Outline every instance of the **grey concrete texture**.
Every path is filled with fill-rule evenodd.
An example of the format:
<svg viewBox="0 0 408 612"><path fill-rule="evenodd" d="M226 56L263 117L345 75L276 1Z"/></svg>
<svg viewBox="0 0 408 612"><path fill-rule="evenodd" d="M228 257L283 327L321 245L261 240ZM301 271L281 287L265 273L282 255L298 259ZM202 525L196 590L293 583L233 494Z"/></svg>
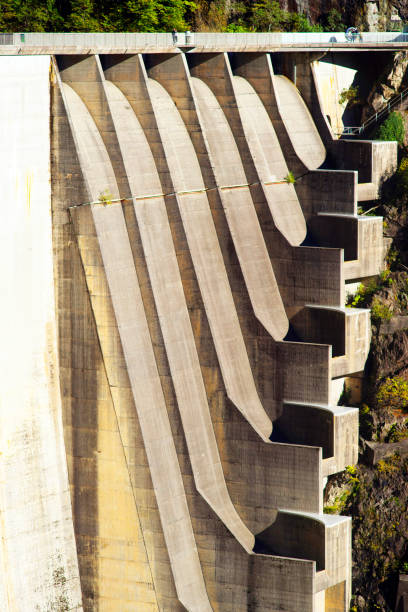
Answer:
<svg viewBox="0 0 408 612"><path fill-rule="evenodd" d="M179 599L188 610L211 610L206 593L175 449L148 328L121 205L100 203L91 205L91 209L124 354L127 369L137 410L162 523ZM118 190L109 158L98 131L82 101L64 83L63 90L77 145L77 150L91 201L97 200L101 183L116 198ZM92 294L95 290L88 282L88 289ZM212 467L213 463L207 463L208 469Z"/></svg>
<svg viewBox="0 0 408 612"><path fill-rule="evenodd" d="M299 92L290 80L286 77L282 75L274 75L274 81L278 106L281 115L296 153L309 170L320 168L326 157L326 151L317 128L309 111Z"/></svg>
<svg viewBox="0 0 408 612"><path fill-rule="evenodd" d="M275 473L270 473L270 477L274 478L269 480L270 485L266 488L262 494L260 489L259 494L257 493L256 498L251 497L251 490L248 490L248 500L244 503L249 503L257 506L258 510L258 516L261 517L260 508L264 506L268 506L271 495L276 500L272 503L276 505L278 499L285 500L285 494L284 487L280 486L282 481L278 475L286 463L281 464L280 461L276 465L276 469ZM277 449L273 445L269 445L268 450L265 454L265 460L258 458L261 463L265 461L265 465L268 463L275 463L282 451L279 453ZM220 450L225 451L224 454L230 458L232 450L232 447L227 450L226 446L228 439L226 441L222 435L217 437L221 442ZM213 394L214 380L212 376L206 376L207 380L207 387L208 391L211 395ZM200 321L199 335L197 339L199 346L203 346L203 320ZM301 491L303 483L299 474L299 485L302 481L302 486L297 488L299 495L299 503L302 498L303 499ZM248 466L248 474L247 483L254 479L250 466ZM242 504L243 498L243 493L241 489L241 494L236 497L235 503ZM293 452L298 453L299 451L311 454L310 453L311 449L297 449L293 448ZM223 464L225 466L227 477L231 471L229 466L230 462L225 463L225 460ZM185 284L186 298L191 291L190 280L186 288ZM239 492L234 483L231 494L234 497L236 491ZM228 434L234 436L236 440L238 436L242 435L236 429L234 434ZM208 350L206 349L204 353L205 357L205 362L208 363ZM243 437L240 441L241 446L247 445L247 443ZM253 516L248 513L248 520L253 523ZM270 517L270 512L266 511L265 517ZM179 240L181 235L177 232L176 238ZM292 454L292 449L288 447L287 451ZM151 68L157 74L156 66ZM298 502L294 499L290 502L293 503L298 504ZM118 81L123 88L123 81L118 80ZM193 308L196 309L198 305L194 304ZM204 368L204 374L208 369L209 368ZM185 255L183 251L183 260L185 259ZM268 523L270 519L266 518L266 522ZM223 420L227 417L224 413ZM309 484L310 480L308 477L307 481ZM110 68L109 70L110 74L112 71ZM268 455L269 460L266 459ZM182 249L187 247L183 246Z"/></svg>
<svg viewBox="0 0 408 612"><path fill-rule="evenodd" d="M228 495L211 421L205 390L184 295L163 197L147 198L142 196L161 192L160 182L147 141L133 111L127 112L126 98L112 83L105 83L107 96L129 181L146 260L167 354L172 378L180 411L197 489L219 517L248 552L252 551L254 539L237 514Z"/></svg>
<svg viewBox="0 0 408 612"><path fill-rule="evenodd" d="M84 131L82 127L81 130L83 134L85 132L85 129ZM107 182L109 183L109 178ZM108 174L109 174L109 173L108 172Z"/></svg>
<svg viewBox="0 0 408 612"><path fill-rule="evenodd" d="M248 81L241 77L234 76L232 81L239 111L245 134L260 179L277 228L286 238L290 244L295 245L302 243L306 236L306 223L293 184L289 183L289 172L271 121L260 99Z"/></svg>
<svg viewBox="0 0 408 612"><path fill-rule="evenodd" d="M358 425L358 409L341 406L329 406L322 404L303 404L299 402L287 402L283 413L276 421L276 425L289 440L295 439L299 442L301 441L311 443L314 439L315 445L322 446L323 460L323 471L325 475L340 471L348 465L353 465L358 459L357 447Z"/></svg>
<svg viewBox="0 0 408 612"><path fill-rule="evenodd" d="M290 81L281 87L298 119L294 127L279 103L269 54L237 54L229 60L223 53L194 54L154 53L143 56L57 57L62 84L53 83L53 174L57 296L61 349L67 354L60 377L66 391L64 423L81 580L96 601L118 611L128 609L127 598L141 610L287 610L323 610L326 603L346 611L350 595L350 522L322 515L322 478L357 460L357 411L331 405L332 378L363 370L369 339L368 312L344 311L344 280L378 269L383 252L378 220L357 220L357 168L330 171L308 168L301 158L308 144L316 167L324 149L310 112ZM274 180L293 168L304 173L295 186ZM115 562L103 549L120 550L129 529L126 558ZM316 246L300 246L306 234L306 222L314 229ZM113 575L127 574L125 590L115 591ZM269 532L262 549L253 548L256 534ZM109 497L114 490L117 499L115 517ZM120 487L112 485L112 469L117 470ZM375 161L378 175L390 168ZM296 341L285 337L290 322ZM83 609L92 610L88 594ZM336 599L333 588L345 593Z"/></svg>
<svg viewBox="0 0 408 612"><path fill-rule="evenodd" d="M226 118L214 95L204 82L198 79L193 79L193 86L199 110L214 166L214 170L232 236L236 246L237 253L256 315L275 340L282 339L287 333L288 323L275 277L252 201L246 177L235 141Z"/></svg>
<svg viewBox="0 0 408 612"><path fill-rule="evenodd" d="M88 200L89 194L86 189L60 90L53 80L52 144L52 181L56 284L60 351L60 381L63 398L64 428L74 516L74 521L84 605L84 609L93 610L96 601L107 606L129 608L116 585L119 578L122 593L143 603L148 608L157 609L156 576L152 579L149 552L141 535L148 523L150 531L157 524L155 539L162 562L161 583L165 584L167 553L162 533L142 438L123 361L121 345L108 291L103 292L101 283L91 306L84 273L67 207ZM85 232L79 238L85 263L98 279L103 279L103 266L93 224L91 232ZM99 306L104 319L104 334L97 333L94 321L94 309ZM169 568L166 592L169 598L173 588L173 608L177 610L177 597ZM110 356L116 359L104 360L99 341L103 338ZM108 385L107 372L116 378L114 384ZM118 413L114 410L113 399L119 408ZM123 511L128 518L127 524L123 518ZM118 511L118 500L123 510Z"/></svg>

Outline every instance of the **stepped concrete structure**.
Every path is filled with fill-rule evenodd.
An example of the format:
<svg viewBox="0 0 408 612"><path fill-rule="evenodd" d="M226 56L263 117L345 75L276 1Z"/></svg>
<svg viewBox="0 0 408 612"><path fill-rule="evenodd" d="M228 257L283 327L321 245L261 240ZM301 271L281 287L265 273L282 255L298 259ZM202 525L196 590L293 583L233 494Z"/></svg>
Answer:
<svg viewBox="0 0 408 612"><path fill-rule="evenodd" d="M75 46L32 46L22 47L5 40L0 52L2 205L0 247L3 261L0 456L0 609L9 612L81 611L347 612L351 594L351 519L322 513L325 478L357 462L358 410L337 405L344 379L363 371L370 341L369 311L345 308L346 287L382 271L384 256L381 218L357 216L357 201L376 198L381 180L396 169L396 143L334 139L322 105L314 51L285 50L245 49L204 49L205 45L171 48L170 43L127 49L86 47L88 35L77 35Z"/></svg>

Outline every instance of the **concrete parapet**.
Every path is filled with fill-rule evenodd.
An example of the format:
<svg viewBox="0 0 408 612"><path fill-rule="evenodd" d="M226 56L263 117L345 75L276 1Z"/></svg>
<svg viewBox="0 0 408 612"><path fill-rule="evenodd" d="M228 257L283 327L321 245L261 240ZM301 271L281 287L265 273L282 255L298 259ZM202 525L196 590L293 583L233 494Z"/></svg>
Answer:
<svg viewBox="0 0 408 612"><path fill-rule="evenodd" d="M356 221L357 227L357 256L355 260L346 261L344 265L345 280L357 279L377 275L384 269L384 263L386 252L386 248L382 239L383 229L382 217L369 217L359 216Z"/></svg>
<svg viewBox="0 0 408 612"><path fill-rule="evenodd" d="M331 145L330 150L330 154L337 168L345 170L358 169L358 184L371 184L375 190L375 196L371 199L376 199L383 181L394 173L397 167L397 142L391 142L369 141L359 140L334 140Z"/></svg>
<svg viewBox="0 0 408 612"><path fill-rule="evenodd" d="M322 514L296 513L284 510L280 510L273 525L257 535L257 540L267 547L280 553L284 556L293 556L306 559L311 557L316 563L316 572L324 572L325 579L320 581L325 583L326 588L344 581L347 585L346 590L350 590L350 570L348 562L348 556L351 545L351 519L347 517L341 517ZM342 549L338 546L340 538L342 543ZM289 537L284 535L290 533Z"/></svg>
<svg viewBox="0 0 408 612"><path fill-rule="evenodd" d="M306 404L299 402L285 402L282 413L276 421L276 425L288 440L298 443L307 443L322 447L323 457L323 471L324 475L341 471L348 465L352 465L357 461L358 447L357 433L358 413L357 409L340 406L332 406L321 404Z"/></svg>
<svg viewBox="0 0 408 612"><path fill-rule="evenodd" d="M322 212L357 215L358 187L358 172L349 170L333 170L319 169L313 170L299 177L296 181L295 188L302 206L303 212L307 220Z"/></svg>
<svg viewBox="0 0 408 612"><path fill-rule="evenodd" d="M344 269L345 279L362 278L379 274L384 265L384 248L382 240L383 225L381 217L368 217L334 213L321 212L310 220L310 227L312 235L324 246L344 246Z"/></svg>

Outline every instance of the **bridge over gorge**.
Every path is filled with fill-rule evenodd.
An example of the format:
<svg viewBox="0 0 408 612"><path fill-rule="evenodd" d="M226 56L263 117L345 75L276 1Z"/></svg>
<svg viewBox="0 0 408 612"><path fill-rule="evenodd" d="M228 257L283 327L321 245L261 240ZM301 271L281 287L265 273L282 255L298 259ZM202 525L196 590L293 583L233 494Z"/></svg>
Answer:
<svg viewBox="0 0 408 612"><path fill-rule="evenodd" d="M334 73L343 85L362 69L356 58L378 50L383 55L405 47L405 35L362 33L362 40L345 43L344 35L197 34L174 45L170 34L30 34L0 34L0 152L3 199L0 245L3 264L1 403L1 486L0 609L21 612L51 609L118 611L221 611L346 612L351 596L351 519L322 513L325 478L357 462L358 410L337 404L345 378L362 372L370 344L370 311L345 307L346 288L381 271L384 257L382 218L358 216L357 202L376 199L382 178L396 169L396 143L337 139L333 125L335 114L327 101L327 84Z"/></svg>

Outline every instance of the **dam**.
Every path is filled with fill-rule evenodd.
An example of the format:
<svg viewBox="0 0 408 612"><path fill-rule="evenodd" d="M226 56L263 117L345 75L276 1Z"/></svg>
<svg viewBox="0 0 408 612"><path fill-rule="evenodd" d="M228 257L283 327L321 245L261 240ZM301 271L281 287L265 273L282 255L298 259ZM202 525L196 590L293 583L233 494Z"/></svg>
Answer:
<svg viewBox="0 0 408 612"><path fill-rule="evenodd" d="M12 612L81 611L347 612L351 595L351 519L322 513L325 479L358 461L358 409L338 405L345 378L362 373L370 345L370 311L345 307L346 290L383 270L385 250L381 217L358 216L358 202L376 200L382 180L397 169L397 142L336 139L325 108L319 45L345 46L345 41L298 42L269 38L223 48L197 37L174 48L170 35L11 35L0 41L2 210L0 247L3 261L2 323L0 501L0 609ZM381 51L407 43L383 39ZM361 51L369 54L373 41L363 40Z"/></svg>

